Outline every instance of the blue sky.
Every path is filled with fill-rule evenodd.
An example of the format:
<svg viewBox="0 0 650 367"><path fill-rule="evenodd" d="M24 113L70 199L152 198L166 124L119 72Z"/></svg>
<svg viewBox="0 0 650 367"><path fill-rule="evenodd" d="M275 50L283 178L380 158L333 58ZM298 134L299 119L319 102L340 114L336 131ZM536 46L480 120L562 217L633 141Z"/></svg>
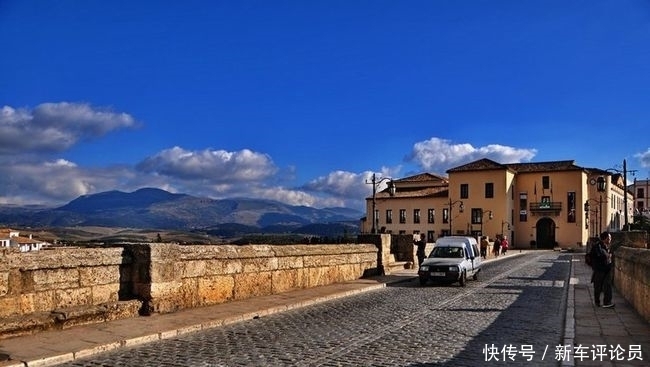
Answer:
<svg viewBox="0 0 650 367"><path fill-rule="evenodd" d="M146 186L211 198L256 197L315 207L342 206L361 209L372 187L364 182L374 173L397 178L425 171L444 175L447 169L484 157L503 163L574 159L579 166L622 169L623 158L640 179L650 173L650 2L637 0L587 1L239 1L56 1L0 0L0 204L63 204L81 195L111 190L131 191Z"/></svg>

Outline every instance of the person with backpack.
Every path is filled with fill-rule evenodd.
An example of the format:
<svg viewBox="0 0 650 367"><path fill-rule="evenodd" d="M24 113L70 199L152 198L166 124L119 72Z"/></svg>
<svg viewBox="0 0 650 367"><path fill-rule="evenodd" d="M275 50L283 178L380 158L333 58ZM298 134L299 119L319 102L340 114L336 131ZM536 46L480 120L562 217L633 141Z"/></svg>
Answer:
<svg viewBox="0 0 650 367"><path fill-rule="evenodd" d="M597 307L601 307L600 298L602 292L603 298L602 308L609 308L614 307L612 300L613 267L612 264L611 239L611 232L605 231L599 236L599 241L592 246L590 254L593 272L592 279L594 290L594 300Z"/></svg>

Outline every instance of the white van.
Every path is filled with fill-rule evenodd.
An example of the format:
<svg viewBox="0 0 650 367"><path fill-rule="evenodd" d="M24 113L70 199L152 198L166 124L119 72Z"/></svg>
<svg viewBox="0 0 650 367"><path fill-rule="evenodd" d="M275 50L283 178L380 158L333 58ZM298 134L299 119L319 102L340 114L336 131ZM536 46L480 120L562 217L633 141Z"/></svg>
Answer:
<svg viewBox="0 0 650 367"><path fill-rule="evenodd" d="M478 280L478 274L481 269L481 258L476 239L472 237L460 236L449 236L439 238L430 254L419 267L418 272L419 280L421 285L426 285L429 281L449 283L459 282L460 286L465 286L467 277L471 276L474 280Z"/></svg>

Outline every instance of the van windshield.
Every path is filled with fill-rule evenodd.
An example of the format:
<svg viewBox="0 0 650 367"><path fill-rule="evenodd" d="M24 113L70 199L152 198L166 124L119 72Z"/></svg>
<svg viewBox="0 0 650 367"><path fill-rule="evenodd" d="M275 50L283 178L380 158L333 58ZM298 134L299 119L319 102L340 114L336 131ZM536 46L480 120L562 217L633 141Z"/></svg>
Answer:
<svg viewBox="0 0 650 367"><path fill-rule="evenodd" d="M435 247L431 253L429 257L432 258L463 258L464 256L463 249L459 247Z"/></svg>

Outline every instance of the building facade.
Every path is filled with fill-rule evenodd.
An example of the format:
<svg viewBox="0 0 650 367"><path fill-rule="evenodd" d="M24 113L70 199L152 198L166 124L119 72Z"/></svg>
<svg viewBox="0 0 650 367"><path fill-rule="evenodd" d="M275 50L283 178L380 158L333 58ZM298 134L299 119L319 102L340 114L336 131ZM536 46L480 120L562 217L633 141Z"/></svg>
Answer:
<svg viewBox="0 0 650 367"><path fill-rule="evenodd" d="M498 234L507 235L512 246L516 248L571 248L585 245L589 238L605 230L615 231L623 229L625 189L621 175L594 168L586 168L575 165L573 160L531 163L501 164L488 159L481 159L446 171L448 177L425 173L391 181L394 190L379 190L374 197L367 198L367 215L361 223L363 233L370 233L373 217L378 231L386 233L413 234L425 233L428 241L433 243L438 236L457 235L486 236L493 238ZM629 219L633 219L632 194L627 193Z"/></svg>
<svg viewBox="0 0 650 367"><path fill-rule="evenodd" d="M634 213L637 215L641 214L650 217L650 200L649 196L650 190L650 179L638 180L635 179L633 184L629 188L634 195Z"/></svg>

